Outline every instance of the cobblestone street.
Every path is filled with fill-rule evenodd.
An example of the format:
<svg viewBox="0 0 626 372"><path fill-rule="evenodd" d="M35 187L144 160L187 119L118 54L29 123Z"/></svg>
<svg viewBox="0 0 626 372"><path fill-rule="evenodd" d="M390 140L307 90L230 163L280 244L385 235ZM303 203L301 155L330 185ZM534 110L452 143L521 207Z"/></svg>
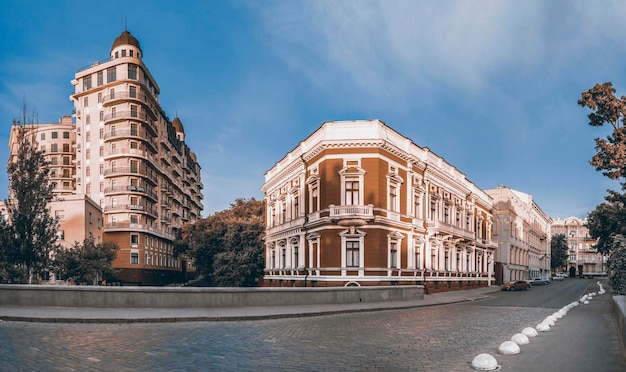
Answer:
<svg viewBox="0 0 626 372"><path fill-rule="evenodd" d="M529 324L533 324L552 313L555 309L539 308L489 307L472 303L399 310L255 321L121 324L58 324L50 323L0 322L0 371L70 370L160 371L189 371L202 370L249 371L469 371L472 357L483 352L495 353L500 343Z"/></svg>

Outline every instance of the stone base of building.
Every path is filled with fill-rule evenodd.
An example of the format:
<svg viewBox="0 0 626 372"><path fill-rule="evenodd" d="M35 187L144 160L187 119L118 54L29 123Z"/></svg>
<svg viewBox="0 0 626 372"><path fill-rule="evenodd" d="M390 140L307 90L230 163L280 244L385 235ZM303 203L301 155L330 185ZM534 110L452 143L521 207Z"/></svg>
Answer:
<svg viewBox="0 0 626 372"><path fill-rule="evenodd" d="M368 281L364 282L354 281L325 281L309 280L305 281L301 280L279 279L262 279L260 283L262 287L336 287L359 286L363 287L372 286L388 286L423 285L425 294L431 294L459 290L474 289L489 286L488 280L460 280L438 281L392 281ZM495 281L492 279L490 284L495 285Z"/></svg>

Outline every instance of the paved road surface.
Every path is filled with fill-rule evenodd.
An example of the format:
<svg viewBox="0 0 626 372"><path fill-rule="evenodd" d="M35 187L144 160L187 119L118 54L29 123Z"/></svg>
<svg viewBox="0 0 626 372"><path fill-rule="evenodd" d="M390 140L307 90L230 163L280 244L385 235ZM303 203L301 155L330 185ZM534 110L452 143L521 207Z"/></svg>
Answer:
<svg viewBox="0 0 626 372"><path fill-rule="evenodd" d="M453 304L371 312L343 313L319 316L228 322L205 321L170 323L71 324L5 321L0 322L0 371L337 371L471 371L470 362L479 353L489 353L496 357L502 370L517 371L626 371L626 364L608 308L610 297L607 293L594 299L590 305L582 305L574 309L549 332L523 346L521 354L512 356L497 355L498 346L526 326L533 326L558 309L539 307L487 306L479 300ZM433 305L435 294L424 302ZM465 292L466 298L472 298L472 292Z"/></svg>

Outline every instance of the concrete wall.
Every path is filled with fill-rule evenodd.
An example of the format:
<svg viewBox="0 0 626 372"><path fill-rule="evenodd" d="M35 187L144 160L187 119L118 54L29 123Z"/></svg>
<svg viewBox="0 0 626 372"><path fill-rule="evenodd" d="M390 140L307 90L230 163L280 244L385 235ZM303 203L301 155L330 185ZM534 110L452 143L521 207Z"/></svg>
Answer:
<svg viewBox="0 0 626 372"><path fill-rule="evenodd" d="M356 303L365 302L399 301L423 299L424 295L423 286L345 287L317 288L196 288L186 287L112 287L25 285L0 285L0 305L28 306L89 307L98 308L213 308L259 306L277 306Z"/></svg>
<svg viewBox="0 0 626 372"><path fill-rule="evenodd" d="M615 321L617 326L618 336L620 338L622 349L626 351L626 296L622 295L613 296L612 306L612 310Z"/></svg>

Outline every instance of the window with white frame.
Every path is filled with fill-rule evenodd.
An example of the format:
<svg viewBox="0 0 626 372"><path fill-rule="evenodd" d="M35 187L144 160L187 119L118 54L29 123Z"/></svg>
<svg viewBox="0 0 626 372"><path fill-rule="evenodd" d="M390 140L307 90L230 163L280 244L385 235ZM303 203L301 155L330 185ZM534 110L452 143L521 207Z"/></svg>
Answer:
<svg viewBox="0 0 626 372"><path fill-rule="evenodd" d="M344 182L344 200L343 205L360 205L359 199L360 201L359 194L359 185L360 183L358 179L346 179Z"/></svg>
<svg viewBox="0 0 626 372"><path fill-rule="evenodd" d="M306 183L308 190L308 198L309 208L308 213L312 213L320 209L319 201L320 193L319 187L320 189L320 180L317 174L313 173L307 178ZM316 172L313 169L312 172Z"/></svg>
<svg viewBox="0 0 626 372"><path fill-rule="evenodd" d="M398 268L398 245L397 241L391 241L389 247L389 267L392 268Z"/></svg>
<svg viewBox="0 0 626 372"><path fill-rule="evenodd" d="M363 193L361 191L363 188L363 178L366 172L361 168L358 160L345 160L344 168L339 171L339 174L341 178L341 185L342 189L341 198L341 205L364 205Z"/></svg>
<svg viewBox="0 0 626 372"><path fill-rule="evenodd" d="M136 247L139 245L139 235L137 234L131 234L130 236L130 240L131 246Z"/></svg>
<svg viewBox="0 0 626 372"><path fill-rule="evenodd" d="M357 240L347 240L345 243L346 258L346 262L345 267L360 267L360 242Z"/></svg>
<svg viewBox="0 0 626 372"><path fill-rule="evenodd" d="M137 250L133 250L131 251L130 260L130 264L139 264L139 253Z"/></svg>

